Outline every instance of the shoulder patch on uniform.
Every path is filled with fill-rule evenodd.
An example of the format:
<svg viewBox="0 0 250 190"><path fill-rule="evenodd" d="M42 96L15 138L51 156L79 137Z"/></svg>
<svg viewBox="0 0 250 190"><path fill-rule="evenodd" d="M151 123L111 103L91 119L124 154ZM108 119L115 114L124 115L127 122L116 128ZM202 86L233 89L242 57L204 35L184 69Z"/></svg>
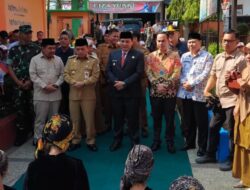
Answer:
<svg viewBox="0 0 250 190"><path fill-rule="evenodd" d="M76 55L71 55L73 56L69 56L68 59L71 59L76 58Z"/></svg>
<svg viewBox="0 0 250 190"><path fill-rule="evenodd" d="M89 55L89 58L97 59L98 61L98 57L92 56L94 55Z"/></svg>

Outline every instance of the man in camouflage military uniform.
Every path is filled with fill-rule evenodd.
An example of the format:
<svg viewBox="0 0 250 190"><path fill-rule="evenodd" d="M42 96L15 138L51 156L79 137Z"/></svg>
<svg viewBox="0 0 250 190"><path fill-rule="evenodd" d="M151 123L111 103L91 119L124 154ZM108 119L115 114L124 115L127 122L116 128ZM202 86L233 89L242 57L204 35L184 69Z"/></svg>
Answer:
<svg viewBox="0 0 250 190"><path fill-rule="evenodd" d="M140 99L140 108L139 117L140 119L139 126L141 130L141 136L145 138L146 137L148 137L148 124L147 119L146 102L146 97L147 81L147 77L145 71L141 79L141 85L142 89L141 92L142 93ZM146 60L147 55L150 53L148 49L144 47L139 44L140 38L140 34L136 32L135 32L132 34L133 38L133 48L137 49L138 50L143 53L145 58L144 60Z"/></svg>
<svg viewBox="0 0 250 190"><path fill-rule="evenodd" d="M70 99L69 106L71 119L73 123L73 129L74 135L70 149L73 150L80 147L81 137L80 129L81 121L80 113L82 112L85 121L86 133L86 143L89 150L93 151L97 151L97 147L95 143L95 137L96 133L95 128L95 122L94 117L95 113L96 99L95 85L99 78L100 71L97 59L88 55L88 45L86 39L77 39L75 45L76 56L71 56L68 60L64 72L64 79L70 86L69 101Z"/></svg>
<svg viewBox="0 0 250 190"><path fill-rule="evenodd" d="M31 58L36 55L40 52L40 47L35 44L31 42L32 36L32 31L30 25L23 25L19 27L19 45L15 46L10 49L8 57L7 62L9 69L9 74L16 84L15 89L15 102L17 113L16 124L17 130L17 134L15 142L15 146L19 146L21 145L26 141L28 133L32 130L33 127L34 115L32 97L32 83L30 79L29 72L29 66Z"/></svg>
<svg viewBox="0 0 250 190"><path fill-rule="evenodd" d="M100 81L101 100L103 107L104 112L106 129L104 130L110 130L112 127L112 116L111 101L108 95L108 88L107 77L105 72L108 61L108 60L110 53L111 52L119 48L117 44L119 39L119 31L116 29L111 29L109 32L109 44L103 44L102 46L98 46L97 53L98 57L100 61L100 78L99 83Z"/></svg>

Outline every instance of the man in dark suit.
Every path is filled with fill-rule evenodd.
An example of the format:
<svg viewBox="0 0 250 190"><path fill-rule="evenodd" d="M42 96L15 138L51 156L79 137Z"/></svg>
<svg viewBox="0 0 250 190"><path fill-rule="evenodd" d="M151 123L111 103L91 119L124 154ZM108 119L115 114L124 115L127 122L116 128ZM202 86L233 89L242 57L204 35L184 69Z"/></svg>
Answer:
<svg viewBox="0 0 250 190"><path fill-rule="evenodd" d="M123 136L123 128L125 117L127 118L128 131L132 144L133 145L139 143L139 99L141 95L141 85L140 81L144 70L144 57L143 53L139 52L138 50L132 49L133 42L132 39L132 34L129 32L121 32L120 37L120 42L121 49L119 49L110 53L109 59L106 71L107 73L110 90L109 91L112 101L112 107L114 119L114 140L110 147L110 151L114 151L120 148Z"/></svg>

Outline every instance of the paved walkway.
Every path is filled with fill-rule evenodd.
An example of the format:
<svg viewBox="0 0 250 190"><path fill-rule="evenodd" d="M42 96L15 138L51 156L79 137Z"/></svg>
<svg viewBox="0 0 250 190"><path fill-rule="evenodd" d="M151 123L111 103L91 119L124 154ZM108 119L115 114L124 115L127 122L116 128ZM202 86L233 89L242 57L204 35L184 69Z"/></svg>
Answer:
<svg viewBox="0 0 250 190"><path fill-rule="evenodd" d="M206 190L233 190L232 186L238 182L238 180L233 178L231 172L223 172L218 169L218 164L208 164L200 165L195 163L196 154L196 150L188 150L189 159L192 167L193 174L204 186ZM32 141L30 139L27 143L20 147L14 147L8 150L7 152L9 159L9 169L4 181L7 185L13 185L25 171L29 163L33 160L34 148L32 145Z"/></svg>

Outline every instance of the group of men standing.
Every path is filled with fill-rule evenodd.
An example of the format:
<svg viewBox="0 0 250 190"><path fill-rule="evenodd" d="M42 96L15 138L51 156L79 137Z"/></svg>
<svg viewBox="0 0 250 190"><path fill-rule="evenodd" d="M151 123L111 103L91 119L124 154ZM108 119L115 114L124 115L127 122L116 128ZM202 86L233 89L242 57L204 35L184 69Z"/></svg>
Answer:
<svg viewBox="0 0 250 190"><path fill-rule="evenodd" d="M183 150L195 148L196 144L196 131L198 127L198 148L197 156L202 157L197 159L197 163L215 162L215 151L218 144L219 129L226 119L229 126L233 127L233 109L235 102L235 97L228 89L225 82L228 72L245 63L244 58L236 49L237 36L234 31L229 31L224 34L223 41L225 52L216 57L214 63L211 54L201 48L201 35L197 33L190 33L187 41L188 51L185 44L179 40L179 32L171 26L167 32L158 32L156 38L157 50L150 53L138 44L139 34L127 32L120 32L116 29L111 29L108 33L107 42L98 46L96 53L90 51L88 41L83 38L76 40L75 51L69 47L70 42L69 35L63 31L60 36L60 46L57 50L54 39L43 39L40 47L30 42L32 31L29 25L20 26L19 45L10 49L7 62L10 70L10 75L16 83L17 99L17 136L16 145L20 145L26 140L28 132L32 127L33 107L35 112L34 145L41 136L43 127L49 117L58 112L70 115L74 128L74 136L70 150L80 147L81 135L81 126L85 122L87 147L92 151L97 151L97 146L95 141L96 131L95 117L97 109L102 109L105 120L101 131L114 130L114 140L110 147L110 151L115 151L121 147L124 134L124 125L127 124L127 132L131 140L131 145L138 144L140 140L140 132L145 138L148 134L146 112L145 92L148 85L150 92L150 99L152 110L154 133L151 149L156 152L161 146L162 115L166 121L165 138L168 152L175 153L174 139L175 131L174 119L176 104L181 115L183 132L186 141ZM215 113L211 123L211 128L208 133L208 119L205 96L211 96L210 91L215 86L223 108ZM101 100L101 107L96 106L98 96Z"/></svg>

